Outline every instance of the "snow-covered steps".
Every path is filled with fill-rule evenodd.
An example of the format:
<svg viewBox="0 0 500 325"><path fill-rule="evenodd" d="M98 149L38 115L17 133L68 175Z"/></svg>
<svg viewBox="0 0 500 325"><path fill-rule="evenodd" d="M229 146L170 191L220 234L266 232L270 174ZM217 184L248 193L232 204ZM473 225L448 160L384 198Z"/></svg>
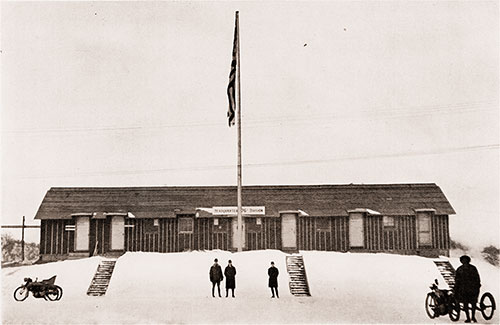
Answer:
<svg viewBox="0 0 500 325"><path fill-rule="evenodd" d="M295 296L310 296L309 286L308 285L303 256L299 255L290 255L286 257L287 272L289 273L290 280L289 284L290 292Z"/></svg>
<svg viewBox="0 0 500 325"><path fill-rule="evenodd" d="M455 270L454 268L448 260L434 260L434 262L450 289L453 289L455 282Z"/></svg>
<svg viewBox="0 0 500 325"><path fill-rule="evenodd" d="M96 296L100 296L105 295L116 263L116 259L112 260L102 260L98 267L87 292L87 295Z"/></svg>

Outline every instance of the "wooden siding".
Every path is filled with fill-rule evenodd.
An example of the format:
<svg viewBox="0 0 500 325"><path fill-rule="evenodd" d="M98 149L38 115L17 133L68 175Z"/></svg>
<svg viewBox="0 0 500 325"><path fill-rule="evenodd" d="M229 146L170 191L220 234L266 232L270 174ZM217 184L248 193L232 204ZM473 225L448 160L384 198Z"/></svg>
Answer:
<svg viewBox="0 0 500 325"><path fill-rule="evenodd" d="M74 220L41 220L40 243L40 254L50 254L55 255L60 254L62 255L70 253L74 251L74 231L66 231L65 228L66 225L74 225Z"/></svg>
<svg viewBox="0 0 500 325"><path fill-rule="evenodd" d="M214 225L214 220L211 218L194 218L193 231L179 232L178 219L158 219L158 226L154 226L154 230L148 229L144 224L153 220L149 219L126 219L125 238L125 251L132 251L157 252L179 252L193 250L215 250L213 249L227 250L231 249L231 218L218 218L219 225Z"/></svg>
<svg viewBox="0 0 500 325"><path fill-rule="evenodd" d="M171 236L177 233L177 219L159 219L158 224L153 231L144 226L146 222L154 222L153 220L145 219L125 219L125 251L132 251L155 252L177 252L179 245L177 236Z"/></svg>
<svg viewBox="0 0 500 325"><path fill-rule="evenodd" d="M432 246L435 249L449 250L450 246L449 229L448 215L433 215L431 219Z"/></svg>
<svg viewBox="0 0 500 325"><path fill-rule="evenodd" d="M376 251L381 250L381 247L383 247L383 237L382 216L364 216L364 249L369 250Z"/></svg>
<svg viewBox="0 0 500 325"><path fill-rule="evenodd" d="M416 220L414 216L393 216L394 220L394 226L383 226L383 216L367 216L365 219L365 249L371 251L414 251L416 247L417 236L416 231Z"/></svg>
<svg viewBox="0 0 500 325"><path fill-rule="evenodd" d="M382 225L382 220L379 221L383 230L383 244L375 249L377 250L389 251L412 250L416 250L416 221L415 217L411 216L394 216L394 226L387 227Z"/></svg>
<svg viewBox="0 0 500 325"><path fill-rule="evenodd" d="M178 252L186 250L232 250L232 235L231 218L218 218L219 225L214 225L214 218L193 218L193 232L179 233L178 218L159 218L157 226L153 226L154 219L125 219L125 251L162 252ZM420 251L446 251L450 249L449 226L449 219L447 215L432 215L431 222L432 246L417 248L416 216L394 216L394 226L383 226L383 216L364 216L364 246L361 250L376 252L383 251L414 254ZM349 218L343 217L297 217L297 246L298 250L349 251ZM42 220L40 235L40 255L64 255L74 252L75 232L64 229L68 225L75 225L73 218L63 220ZM246 250L271 249L281 249L281 218L262 218L260 226L256 224L257 218L245 218ZM89 233L89 254L104 254L110 251L110 218L105 219L91 219Z"/></svg>
<svg viewBox="0 0 500 325"><path fill-rule="evenodd" d="M210 218L201 218L195 220L194 245L194 249L199 250L212 250L216 249L225 250L230 250L232 247L232 239L231 218L218 218L218 225L214 225L214 220Z"/></svg>
<svg viewBox="0 0 500 325"><path fill-rule="evenodd" d="M383 218L380 216L366 216L364 226L365 234L365 250L374 251L409 251L413 252L417 250L417 241L416 220L416 216L394 216L394 227L387 227L383 225ZM432 245L427 247L422 247L419 249L428 249L449 250L449 237L448 216L444 215L439 215L431 217L431 233Z"/></svg>
<svg viewBox="0 0 500 325"><path fill-rule="evenodd" d="M311 250L334 251L348 251L348 217L323 217L319 218L309 217L299 217L298 219L297 242L299 250Z"/></svg>
<svg viewBox="0 0 500 325"><path fill-rule="evenodd" d="M417 243L416 220L415 216L394 216L394 226L388 227L383 226L383 216L365 216L364 221L364 247L358 250L378 252L385 251L406 252L415 253L417 249ZM348 218L344 217L318 218L310 217L299 217L297 234L298 238L298 250L349 251L348 234ZM430 249L449 250L449 237L448 216L444 215L432 216L432 246L424 249Z"/></svg>
<svg viewBox="0 0 500 325"><path fill-rule="evenodd" d="M101 255L109 251L110 245L110 216L105 219L90 219L89 240L89 251L91 256L96 255Z"/></svg>
<svg viewBox="0 0 500 325"><path fill-rule="evenodd" d="M281 218L270 218L262 217L260 226L257 223L257 218L245 218L245 233L246 245L245 250L281 249Z"/></svg>

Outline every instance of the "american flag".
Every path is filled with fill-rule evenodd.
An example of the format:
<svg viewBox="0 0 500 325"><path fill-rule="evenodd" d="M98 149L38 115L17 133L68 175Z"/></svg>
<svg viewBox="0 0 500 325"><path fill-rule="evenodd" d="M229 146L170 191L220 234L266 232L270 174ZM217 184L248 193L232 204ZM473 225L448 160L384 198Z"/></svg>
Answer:
<svg viewBox="0 0 500 325"><path fill-rule="evenodd" d="M227 89L227 93L229 101L229 106L227 115L228 117L228 121L229 127L235 124L236 107L235 98L235 84L237 64L238 37L238 12L236 12L234 37L232 57L230 74L229 75L229 83Z"/></svg>

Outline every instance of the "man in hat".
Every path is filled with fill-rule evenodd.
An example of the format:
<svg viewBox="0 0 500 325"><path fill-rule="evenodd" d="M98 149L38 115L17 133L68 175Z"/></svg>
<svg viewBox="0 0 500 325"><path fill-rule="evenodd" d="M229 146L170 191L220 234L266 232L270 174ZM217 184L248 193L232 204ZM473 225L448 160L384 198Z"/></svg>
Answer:
<svg viewBox="0 0 500 325"><path fill-rule="evenodd" d="M221 298L220 287L220 283L223 279L222 269L218 263L218 259L216 258L215 257L214 262L214 263L211 267L209 273L210 280L212 283L212 296L215 297L214 293L215 285L217 285L219 298L220 296Z"/></svg>
<svg viewBox="0 0 500 325"><path fill-rule="evenodd" d="M279 298L278 289L278 280L279 270L274 266L274 262L272 260L271 265L271 266L268 270L269 280L268 284L271 289L272 295L271 299L272 298L274 298L276 292L276 297Z"/></svg>
<svg viewBox="0 0 500 325"><path fill-rule="evenodd" d="M466 316L465 323L476 322L475 311L481 285L480 281L480 277L476 267L470 264L471 258L466 255L460 257L460 262L463 264L456 270L454 292L456 300L464 304L464 309ZM472 312L472 317L469 316L469 304L471 304Z"/></svg>
<svg viewBox="0 0 500 325"><path fill-rule="evenodd" d="M229 259L228 264L228 265L225 269L224 274L226 277L226 286L225 284L226 292L226 299L228 296L228 292L230 288L232 291L232 295L233 299L235 297L234 293L235 287L235 282L236 268L232 265L232 261L230 260Z"/></svg>

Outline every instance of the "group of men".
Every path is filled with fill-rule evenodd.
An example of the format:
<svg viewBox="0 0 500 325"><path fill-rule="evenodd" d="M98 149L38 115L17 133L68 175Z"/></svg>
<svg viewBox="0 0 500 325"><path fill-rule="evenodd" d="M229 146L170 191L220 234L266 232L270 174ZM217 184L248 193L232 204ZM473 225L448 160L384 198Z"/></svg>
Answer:
<svg viewBox="0 0 500 325"><path fill-rule="evenodd" d="M234 292L236 283L235 279L236 273L236 268L232 265L232 261L229 260L223 274L221 266L218 263L218 259L216 258L213 265L211 267L209 273L209 277L212 284L212 297L215 297L215 286L217 286L218 296L221 297L220 287L220 283L226 276L226 282L225 286L226 290L226 299L229 295L229 289L231 289L233 299L235 296ZM269 278L268 285L271 289L272 295L271 299L275 297L279 298L278 289L278 280L279 270L274 266L274 262L271 262L271 266L268 270L268 274Z"/></svg>

